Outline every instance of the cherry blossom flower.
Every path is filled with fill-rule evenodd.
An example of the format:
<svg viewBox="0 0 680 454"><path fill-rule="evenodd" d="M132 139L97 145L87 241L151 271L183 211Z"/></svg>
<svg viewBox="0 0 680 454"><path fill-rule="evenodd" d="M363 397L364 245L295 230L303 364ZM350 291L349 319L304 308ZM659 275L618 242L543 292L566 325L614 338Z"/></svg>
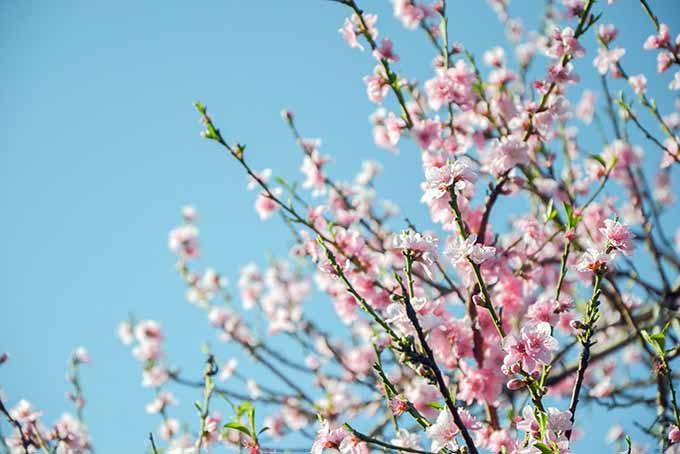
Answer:
<svg viewBox="0 0 680 454"><path fill-rule="evenodd" d="M670 32L669 28L665 23L660 24L658 34L654 35L650 35L643 44L643 48L646 50L656 49L664 47L670 43Z"/></svg>
<svg viewBox="0 0 680 454"><path fill-rule="evenodd" d="M420 436L416 433L412 433L407 430L403 428L399 428L396 433L396 437L389 442L396 446L407 448L418 449L420 440Z"/></svg>
<svg viewBox="0 0 680 454"><path fill-rule="evenodd" d="M679 71L674 74L673 80L668 85L669 90L671 90L675 91L680 90L680 71Z"/></svg>
<svg viewBox="0 0 680 454"><path fill-rule="evenodd" d="M534 371L537 365L546 365L550 363L552 354L558 347L558 341L551 334L551 328L548 323L543 322L535 324L524 326L519 335L513 335L506 337L503 341L503 349L506 353L503 363L510 372L515 364L520 363L523 369L528 372Z"/></svg>
<svg viewBox="0 0 680 454"><path fill-rule="evenodd" d="M635 76L630 76L628 79L630 85L635 93L640 96L645 94L646 89L647 85L647 78L642 74Z"/></svg>
<svg viewBox="0 0 680 454"><path fill-rule="evenodd" d="M338 31L346 42L351 48L357 48L363 51L364 50L363 46L359 43L358 38L358 33L355 29L354 25L350 19L345 18L343 25Z"/></svg>
<svg viewBox="0 0 680 454"><path fill-rule="evenodd" d="M475 97L472 85L474 78L474 74L463 60L458 60L453 67L446 70L440 70L434 78L426 81L425 88L430 108L434 110L439 110L444 104L454 103L467 108L473 103Z"/></svg>
<svg viewBox="0 0 680 454"><path fill-rule="evenodd" d="M633 241L633 235L628 228L626 224L622 224L617 221L606 219L604 222L604 227L599 229L601 233L605 236L609 244L615 249L620 251L626 255L630 256L635 248Z"/></svg>
<svg viewBox="0 0 680 454"><path fill-rule="evenodd" d="M426 5L418 4L412 0L392 0L393 6L394 16L400 20L406 29L415 30L420 25L423 20L430 16L432 12Z"/></svg>
<svg viewBox="0 0 680 454"><path fill-rule="evenodd" d="M495 248L492 246L487 246L477 243L477 234L470 234L465 240L460 235L450 242L447 248L446 253L450 258L453 264L456 265L465 261L469 258L474 262L479 265L492 258L495 254Z"/></svg>
<svg viewBox="0 0 680 454"><path fill-rule="evenodd" d="M311 454L323 454L326 448L340 449L340 444L349 434L347 430L343 427L336 428L332 428L330 424L327 420L321 422L321 427L318 431L311 449Z"/></svg>
<svg viewBox="0 0 680 454"><path fill-rule="evenodd" d="M625 49L621 48L617 48L609 50L608 49L600 48L598 50L598 54L593 61L593 65L597 68L599 74L604 75L609 71L616 73L617 71L616 65L619 60L625 53Z"/></svg>
<svg viewBox="0 0 680 454"><path fill-rule="evenodd" d="M555 28L552 34L553 44L546 52L549 57L557 59L561 58L565 53L573 56L579 58L583 57L585 54L585 49L583 48L575 37L575 31L570 27L566 27L562 30Z"/></svg>
<svg viewBox="0 0 680 454"><path fill-rule="evenodd" d="M85 348L81 346L76 349L73 353L73 357L74 359L77 363L86 364L90 363L90 358L88 352Z"/></svg>
<svg viewBox="0 0 680 454"><path fill-rule="evenodd" d="M618 35L618 31L613 24L602 24L598 26L598 30L597 34L600 39L603 43L608 44L612 42Z"/></svg>
<svg viewBox="0 0 680 454"><path fill-rule="evenodd" d="M668 433L668 439L671 444L679 443L680 439L680 428L676 425L671 425L670 429Z"/></svg>
<svg viewBox="0 0 680 454"><path fill-rule="evenodd" d="M577 105L576 114L584 123L589 124L592 120L595 108L596 95L593 91L589 90L585 90L582 95L581 99Z"/></svg>
<svg viewBox="0 0 680 454"><path fill-rule="evenodd" d="M393 416L399 416L408 410L408 401L402 396L397 395L390 400L390 405Z"/></svg>
<svg viewBox="0 0 680 454"><path fill-rule="evenodd" d="M596 248L588 248L586 251L581 257L577 265L577 270L580 272L592 272L597 273L607 269L609 263L613 261L615 254L605 252Z"/></svg>
<svg viewBox="0 0 680 454"><path fill-rule="evenodd" d="M471 194L472 185L478 177L471 167L471 163L466 159L459 159L440 166L427 167L425 170L425 176L426 180L423 185L425 192L422 197L422 201L429 204L434 200L447 196L449 192L449 188L453 186L456 192L466 195Z"/></svg>
<svg viewBox="0 0 680 454"><path fill-rule="evenodd" d="M200 254L198 239L198 228L191 224L187 224L175 228L170 232L168 245L171 251L179 254L183 258L197 258Z"/></svg>
<svg viewBox="0 0 680 454"><path fill-rule="evenodd" d="M445 448L453 450L457 450L458 446L457 442L455 438L459 431L458 427L454 423L453 418L448 409L445 408L440 411L435 423L426 429L426 433L431 440L431 452L437 452Z"/></svg>
<svg viewBox="0 0 680 454"><path fill-rule="evenodd" d="M381 42L379 47L374 50L373 55L376 59L380 60L383 59L392 62L399 62L399 56L393 52L393 44L391 40L387 38L383 38Z"/></svg>
<svg viewBox="0 0 680 454"><path fill-rule="evenodd" d="M412 137L420 148L427 151L437 145L441 135L441 127L439 121L426 119L417 123L412 130Z"/></svg>

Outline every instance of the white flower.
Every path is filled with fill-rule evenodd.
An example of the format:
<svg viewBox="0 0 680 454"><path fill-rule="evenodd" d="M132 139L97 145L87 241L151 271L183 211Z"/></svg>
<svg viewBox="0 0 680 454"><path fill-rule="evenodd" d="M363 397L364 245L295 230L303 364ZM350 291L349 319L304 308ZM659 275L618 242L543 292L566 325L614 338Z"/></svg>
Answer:
<svg viewBox="0 0 680 454"><path fill-rule="evenodd" d="M441 410L436 421L433 425L426 429L426 432L432 441L431 447L431 451L437 452L445 448L456 450L458 447L455 437L459 430L455 424L449 410L445 408L446 409Z"/></svg>

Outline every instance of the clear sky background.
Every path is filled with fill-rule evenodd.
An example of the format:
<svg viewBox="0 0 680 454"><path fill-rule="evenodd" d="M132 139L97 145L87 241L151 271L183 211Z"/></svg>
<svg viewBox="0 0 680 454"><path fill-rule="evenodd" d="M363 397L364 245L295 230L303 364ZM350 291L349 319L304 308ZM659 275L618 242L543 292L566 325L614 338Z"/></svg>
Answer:
<svg viewBox="0 0 680 454"><path fill-rule="evenodd" d="M253 195L245 191L246 179L241 170L216 147L199 137L200 125L192 103L199 99L206 103L227 139L246 143L254 168L273 167L275 174L295 180L301 157L278 113L283 106L294 109L303 136L324 138L322 150L335 158L329 170L334 178L351 179L364 159L380 160L386 170L377 183L383 197L397 201L413 221L426 226L426 208L419 204L421 172L419 156L411 145L405 145L399 158L373 146L367 117L375 108L366 98L362 77L373 70L373 58L347 47L337 32L348 10L325 0L75 1L48 2L5 0L0 4L0 201L3 252L0 264L0 350L12 354L11 361L0 368L0 384L10 404L24 397L43 410L50 424L70 404L64 399L67 357L79 344L88 347L93 363L82 373L87 401L85 414L98 454L144 451L146 434L157 427L158 417L146 415L143 407L153 394L140 386L140 368L115 336L116 325L132 311L139 318L159 319L168 335L167 348L172 361L199 376L201 368L200 342L215 339L201 311L185 302L183 287L174 270L174 257L167 250L167 231L179 222L179 207L192 202L200 212L204 261L234 278L239 267L252 260L263 263L267 253L285 254L288 231L278 220L262 224L253 210ZM615 23L621 30L620 44L629 50L623 61L632 74L655 71L655 53L644 53L640 46L653 27L635 0L620 0L613 7L599 1L595 10L605 10L603 21ZM481 51L504 41L502 30L486 1L449 1L451 40L461 41L481 59ZM387 1L363 0L364 9L379 12L381 36L393 37L406 76L427 79L434 50L422 32L407 32L393 18ZM580 407L590 431L579 453L604 447L604 432L612 420L632 421L640 415L606 413L600 409ZM680 9L674 0L650 2L675 33L680 31ZM672 110L672 100L665 88L671 77L667 74L652 80L650 90L664 113ZM599 89L591 63L594 54L592 32L588 38L590 53L576 65L588 87ZM527 26L535 27L543 1L517 1L511 11L523 13ZM597 152L602 146L593 127L583 142ZM192 415L194 394L180 395L185 415ZM499 223L513 213L506 204L494 214ZM656 150L640 139L653 165L657 165ZM665 221L677 226L678 218Z"/></svg>

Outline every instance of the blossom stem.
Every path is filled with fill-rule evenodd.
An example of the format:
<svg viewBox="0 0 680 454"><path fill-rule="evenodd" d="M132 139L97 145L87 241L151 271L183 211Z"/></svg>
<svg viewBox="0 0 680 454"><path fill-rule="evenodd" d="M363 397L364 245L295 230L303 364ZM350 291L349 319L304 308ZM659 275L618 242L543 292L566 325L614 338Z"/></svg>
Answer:
<svg viewBox="0 0 680 454"><path fill-rule="evenodd" d="M602 270L596 273L592 296L589 301L586 308L585 329L578 335L582 348L580 356L576 379L573 387L569 409L571 413L570 420L573 425L575 418L575 412L578 404L580 391L584 380L586 370L589 364L590 356L590 349L593 344L592 337L594 330L594 326L599 316L599 299L604 271ZM564 433L568 440L572 433L571 428Z"/></svg>
<svg viewBox="0 0 680 454"><path fill-rule="evenodd" d="M156 446L152 432L150 432L149 435L149 439L151 446L152 454L159 454L159 452Z"/></svg>
<svg viewBox="0 0 680 454"><path fill-rule="evenodd" d="M560 273L559 276L555 294L555 300L559 301L560 295L564 280L566 276L567 266L567 261L570 250L571 241L565 238L565 242L561 259Z"/></svg>
<svg viewBox="0 0 680 454"><path fill-rule="evenodd" d="M385 58L380 58L380 62L389 80L389 84L397 99L401 107L406 123L408 129L412 128L414 124L406 105L405 99L401 90L399 83L398 75L391 70L389 63ZM350 7L359 19L362 33L368 42L372 50L376 50L378 46L372 36L363 16L363 12L358 6L354 0L347 0L346 4Z"/></svg>
<svg viewBox="0 0 680 454"><path fill-rule="evenodd" d="M587 1L579 18L578 26L574 32L574 38L577 39L586 31L589 25L586 25L586 19L589 17L590 11L595 0L587 0ZM557 86L557 82L552 82L540 100L536 113L541 112L545 109L549 96ZM523 140L526 142L533 132L533 114L530 118L529 126L524 135ZM572 59L572 55L566 52L561 59L560 66L563 67Z"/></svg>
<svg viewBox="0 0 680 454"><path fill-rule="evenodd" d="M367 312L375 322L383 328L390 336L394 340L399 341L400 338L397 334L375 311L357 291L349 280L342 269L339 265L334 255L323 241L319 241L319 243L323 248L335 272L341 279L345 285L348 291L355 299L365 312Z"/></svg>
<svg viewBox="0 0 680 454"><path fill-rule="evenodd" d="M455 424L459 430L465 442L470 454L477 454L478 451L468 431L459 414L450 391L443 378L443 374L437 364L432 350L427 342L425 334L418 320L417 314L411 303L413 293L411 271L412 257L409 253L405 255L407 281L409 281L409 291L407 292L403 285L403 282L397 277L398 282L402 286L403 298L407 316L415 328L420 345L428 360L427 365L434 375L435 381L444 400L448 409L451 413Z"/></svg>
<svg viewBox="0 0 680 454"><path fill-rule="evenodd" d="M398 392L396 388L386 375L382 367L382 363L380 360L380 356L378 352L375 353L378 357L378 362L374 365L374 369L382 382L384 387L391 397L397 396ZM427 429L432 424L417 410L413 404L409 401L407 404L408 406L406 411L411 415L422 428Z"/></svg>
<svg viewBox="0 0 680 454"><path fill-rule="evenodd" d="M204 400L202 406L198 407L200 419L200 428L198 438L196 442L196 450L200 453L206 433L206 422L209 415L209 407L211 398L215 387L212 377L217 371L213 356L209 354L204 373Z"/></svg>
<svg viewBox="0 0 680 454"><path fill-rule="evenodd" d="M497 330L501 338L505 338L506 334L501 321L494 308L484 280L479 265L473 261L469 256L467 259L473 269L476 279L484 300L484 306L488 311ZM454 212L456 221L460 234L464 240L467 240L468 236L465 226L462 220L462 216L458 204L454 186L450 186L449 191L451 198L450 205Z"/></svg>
<svg viewBox="0 0 680 454"><path fill-rule="evenodd" d="M369 436L362 433L353 428L349 423L344 423L343 426L348 430L358 439L364 442L378 446L396 451L407 452L419 454L436 454L430 451L426 451L413 448L399 446L388 443Z"/></svg>

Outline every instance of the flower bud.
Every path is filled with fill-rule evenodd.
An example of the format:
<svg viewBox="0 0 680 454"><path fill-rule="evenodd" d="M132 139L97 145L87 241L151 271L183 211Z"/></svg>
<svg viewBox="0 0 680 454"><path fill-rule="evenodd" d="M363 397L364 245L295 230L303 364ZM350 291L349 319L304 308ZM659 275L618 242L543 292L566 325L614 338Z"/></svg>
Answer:
<svg viewBox="0 0 680 454"><path fill-rule="evenodd" d="M294 116L292 111L289 109L283 109L281 112L281 116L283 120L289 122L289 123L293 121Z"/></svg>
<svg viewBox="0 0 680 454"><path fill-rule="evenodd" d="M587 329L587 326L585 324L578 320L573 320L569 322L569 324L572 329L579 330L583 330Z"/></svg>
<svg viewBox="0 0 680 454"><path fill-rule="evenodd" d="M670 430L668 434L668 438L671 444L677 443L680 439L680 428L677 426L673 425Z"/></svg>
<svg viewBox="0 0 680 454"><path fill-rule="evenodd" d="M509 390L515 390L520 389L526 385L526 384L523 380L517 379L512 379L508 381L506 385Z"/></svg>

